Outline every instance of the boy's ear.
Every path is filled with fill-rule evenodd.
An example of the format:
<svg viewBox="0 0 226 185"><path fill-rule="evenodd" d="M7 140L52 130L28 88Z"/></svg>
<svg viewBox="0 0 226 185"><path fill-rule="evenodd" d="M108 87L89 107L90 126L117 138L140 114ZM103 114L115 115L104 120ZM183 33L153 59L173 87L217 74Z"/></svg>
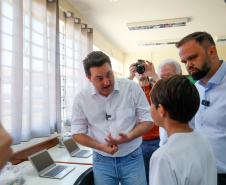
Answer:
<svg viewBox="0 0 226 185"><path fill-rule="evenodd" d="M86 76L91 83L91 76L90 78L87 74Z"/></svg>
<svg viewBox="0 0 226 185"><path fill-rule="evenodd" d="M166 111L162 105L160 103L158 109L158 110L161 117L165 117L166 115Z"/></svg>

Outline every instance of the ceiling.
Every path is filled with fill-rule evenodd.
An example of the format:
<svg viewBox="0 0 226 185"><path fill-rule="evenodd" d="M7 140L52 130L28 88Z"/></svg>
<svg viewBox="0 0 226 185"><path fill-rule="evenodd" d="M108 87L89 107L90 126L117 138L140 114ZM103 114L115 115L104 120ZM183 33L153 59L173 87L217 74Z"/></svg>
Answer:
<svg viewBox="0 0 226 185"><path fill-rule="evenodd" d="M168 50L175 49L175 45L143 46L138 46L137 42L154 40L169 40L180 39L189 34L196 31L206 31L212 35L215 40L217 36L226 36L226 0L68 0L81 14L85 16L90 23L94 26L118 48L124 53L141 52L149 52L159 50ZM127 23L135 22L152 21L166 19L183 18L188 17L187 25L182 27L177 27L142 30L136 30L130 31L126 26ZM217 47L226 47L226 41L217 43Z"/></svg>

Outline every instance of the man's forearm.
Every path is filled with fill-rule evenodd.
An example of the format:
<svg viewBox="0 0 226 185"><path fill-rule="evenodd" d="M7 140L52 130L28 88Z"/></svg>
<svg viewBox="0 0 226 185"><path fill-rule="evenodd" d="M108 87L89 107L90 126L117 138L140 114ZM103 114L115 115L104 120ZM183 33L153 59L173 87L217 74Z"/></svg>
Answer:
<svg viewBox="0 0 226 185"><path fill-rule="evenodd" d="M132 131L128 133L129 141L133 140L134 139L143 135L153 127L154 123L149 121L145 121L147 122L140 122Z"/></svg>
<svg viewBox="0 0 226 185"><path fill-rule="evenodd" d="M80 144L84 145L85 146L96 149L101 150L101 143L98 142L94 140L89 136L86 134L74 134L73 137L74 140Z"/></svg>

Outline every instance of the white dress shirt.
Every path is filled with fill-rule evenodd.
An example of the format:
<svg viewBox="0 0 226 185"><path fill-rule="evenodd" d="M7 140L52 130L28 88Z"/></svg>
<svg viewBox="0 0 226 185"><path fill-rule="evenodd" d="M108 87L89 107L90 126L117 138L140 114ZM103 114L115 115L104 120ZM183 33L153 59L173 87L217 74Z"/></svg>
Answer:
<svg viewBox="0 0 226 185"><path fill-rule="evenodd" d="M110 132L113 138L118 138L118 132L128 133L140 122L149 121L153 121L150 114L150 106L148 102L144 93L141 88L137 83L127 79L115 78L114 90L110 93L108 97L101 95L95 88L92 83L77 94L74 100L72 114L72 119L71 130L72 134L87 133L87 129L86 127L88 124L88 135L96 141L101 143L105 143L105 137L106 139ZM121 157L126 155L130 153L140 146L142 141L141 136L129 142L118 145L119 149L114 155L111 155L95 149L93 150L105 156L117 157ZM107 121L106 114L110 116Z"/></svg>
<svg viewBox="0 0 226 185"><path fill-rule="evenodd" d="M207 138L211 145L213 149L215 155L218 173L226 174L226 64L223 60L219 69L209 81L206 85L200 80L195 83L196 87L199 92L200 98L200 106L198 111L195 116L195 129L201 134ZM209 106L202 105L202 99L210 102Z"/></svg>

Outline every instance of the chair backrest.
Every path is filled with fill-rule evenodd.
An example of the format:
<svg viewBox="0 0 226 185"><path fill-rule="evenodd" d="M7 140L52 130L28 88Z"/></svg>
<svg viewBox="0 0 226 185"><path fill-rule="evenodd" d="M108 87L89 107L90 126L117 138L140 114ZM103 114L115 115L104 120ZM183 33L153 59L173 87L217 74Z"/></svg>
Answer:
<svg viewBox="0 0 226 185"><path fill-rule="evenodd" d="M86 170L86 171L81 174L75 182L74 185L94 185L93 169L93 167L90 167L90 168Z"/></svg>

